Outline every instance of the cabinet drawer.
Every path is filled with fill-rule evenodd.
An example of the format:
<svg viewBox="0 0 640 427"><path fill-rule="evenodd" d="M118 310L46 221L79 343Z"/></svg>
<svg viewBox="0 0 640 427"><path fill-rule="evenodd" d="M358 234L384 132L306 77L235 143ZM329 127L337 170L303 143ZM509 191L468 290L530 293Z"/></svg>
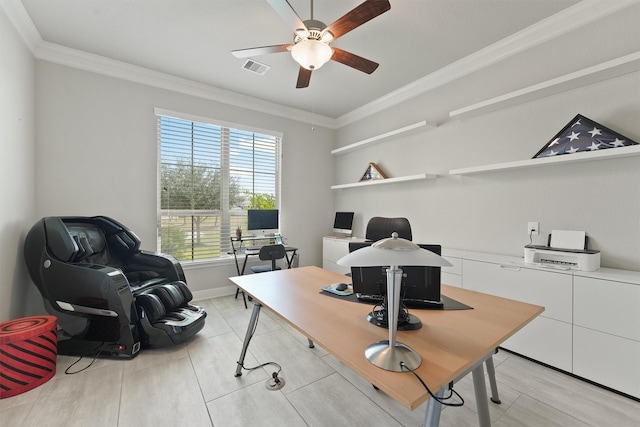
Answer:
<svg viewBox="0 0 640 427"><path fill-rule="evenodd" d="M335 262L341 258L349 253L349 240L334 239L328 238L323 238L323 259Z"/></svg>
<svg viewBox="0 0 640 427"><path fill-rule="evenodd" d="M568 372L572 372L572 325L568 323L542 317L537 317L531 322L503 343L501 347L518 353L536 360L550 365Z"/></svg>
<svg viewBox="0 0 640 427"><path fill-rule="evenodd" d="M544 306L545 310L541 316L558 320L568 323L572 323L572 275L524 268L510 264L505 265L469 260L464 259L463 264L463 284L464 288L512 299L537 305Z"/></svg>
<svg viewBox="0 0 640 427"><path fill-rule="evenodd" d="M574 324L599 331L635 340L640 341L640 291L640 286L626 283L575 276L574 281Z"/></svg>
<svg viewBox="0 0 640 427"><path fill-rule="evenodd" d="M633 396L640 398L640 370L638 366L640 359L640 342L607 334L574 325L574 344L573 373L584 378Z"/></svg>

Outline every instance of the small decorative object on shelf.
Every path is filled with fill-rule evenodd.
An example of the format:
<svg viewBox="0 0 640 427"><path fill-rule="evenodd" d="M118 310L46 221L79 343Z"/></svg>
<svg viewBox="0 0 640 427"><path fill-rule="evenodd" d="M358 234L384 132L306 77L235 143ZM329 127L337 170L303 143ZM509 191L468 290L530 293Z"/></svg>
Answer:
<svg viewBox="0 0 640 427"><path fill-rule="evenodd" d="M638 143L579 114L571 121L549 142L532 158L540 158L568 154L572 154L578 152L593 151L634 145L638 145Z"/></svg>
<svg viewBox="0 0 640 427"><path fill-rule="evenodd" d="M240 226L238 226L235 233L236 234L236 238L239 239L242 237L242 230Z"/></svg>
<svg viewBox="0 0 640 427"><path fill-rule="evenodd" d="M388 177L375 163L371 162L362 176L360 180L361 182L364 181L384 179Z"/></svg>

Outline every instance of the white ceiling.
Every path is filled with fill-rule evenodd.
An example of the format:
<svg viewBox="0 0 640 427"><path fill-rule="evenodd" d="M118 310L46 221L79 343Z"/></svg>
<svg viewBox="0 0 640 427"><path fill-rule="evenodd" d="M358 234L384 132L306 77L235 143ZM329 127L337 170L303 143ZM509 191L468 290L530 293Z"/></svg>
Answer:
<svg viewBox="0 0 640 427"><path fill-rule="evenodd" d="M207 85L335 119L394 92L424 77L533 25L579 2L575 0L390 0L392 9L337 39L335 46L380 63L374 74L368 75L333 61L313 72L309 88L295 89L298 67L287 52L252 58L271 67L265 75L258 75L242 69L245 60L232 57L231 50L292 42L293 32L265 0L2 0L22 5L43 41L135 65ZM360 4L363 0L314 0L314 18L329 24ZM310 0L288 0L303 20L310 19Z"/></svg>

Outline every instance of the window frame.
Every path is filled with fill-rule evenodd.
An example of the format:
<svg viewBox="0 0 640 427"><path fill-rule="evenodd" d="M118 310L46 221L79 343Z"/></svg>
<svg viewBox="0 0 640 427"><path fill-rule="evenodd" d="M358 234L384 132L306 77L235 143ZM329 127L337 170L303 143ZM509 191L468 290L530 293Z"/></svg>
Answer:
<svg viewBox="0 0 640 427"><path fill-rule="evenodd" d="M281 204L282 158L283 132L259 128L247 125L234 123L207 117L173 111L160 108L154 108L154 115L156 120L157 150L156 167L157 171L156 182L157 191L156 198L156 214L157 218L156 229L156 243L157 251L161 252L162 236L162 224L161 193L162 189L161 174L161 148L160 118L163 117L205 124L238 131L271 136L277 139L275 173L275 208L280 209ZM196 265L226 262L233 259L233 255L228 253L231 249L231 242L230 237L235 234L235 229L229 231L228 249L224 244L222 234L220 241L220 256L216 258L211 258L180 260L180 263L192 266ZM227 176L227 185L228 185L231 168L228 155L229 145L224 143L221 149L221 159L220 170L223 177ZM221 208L220 213L221 219L225 214ZM225 215L230 217L228 207ZM224 145L226 145L226 156L225 151Z"/></svg>

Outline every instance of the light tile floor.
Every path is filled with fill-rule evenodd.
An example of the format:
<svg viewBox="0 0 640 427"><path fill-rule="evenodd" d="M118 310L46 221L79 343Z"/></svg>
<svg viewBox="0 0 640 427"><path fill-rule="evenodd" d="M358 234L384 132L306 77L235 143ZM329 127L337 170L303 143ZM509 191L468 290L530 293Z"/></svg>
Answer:
<svg viewBox="0 0 640 427"><path fill-rule="evenodd" d="M239 378L233 376L252 309L245 310L241 300L229 296L196 302L207 309L208 315L204 329L186 344L171 348L144 351L132 360L97 359L90 368L73 376L63 373L77 358L59 355L56 376L43 385L20 395L0 400L0 425L5 426L93 426L152 426L156 427L188 425L192 427L278 426L418 426L423 423L425 404L414 411L405 409L320 348L308 349L306 338L267 310L263 310L245 362L246 367L270 361L280 363L286 384L280 391L267 391L264 384L274 370L273 366L245 372ZM539 365L502 350L494 357L501 405L490 404L492 423L496 427L517 426L597 426L640 427L640 403ZM455 386L466 402L462 408L447 408L442 413L441 426L477 426L477 419L471 375ZM83 359L74 369L87 365L91 360Z"/></svg>

